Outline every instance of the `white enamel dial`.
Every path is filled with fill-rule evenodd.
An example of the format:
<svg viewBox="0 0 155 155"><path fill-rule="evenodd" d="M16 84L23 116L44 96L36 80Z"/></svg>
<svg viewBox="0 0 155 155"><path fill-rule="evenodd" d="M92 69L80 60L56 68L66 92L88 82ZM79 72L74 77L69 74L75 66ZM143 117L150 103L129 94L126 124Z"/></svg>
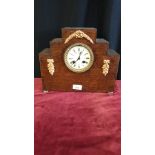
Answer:
<svg viewBox="0 0 155 155"><path fill-rule="evenodd" d="M74 44L67 49L64 56L64 61L66 65L71 71L76 72L84 72L88 70L92 65L94 60L94 56L92 51L90 47L84 44L80 43L76 44Z"/></svg>

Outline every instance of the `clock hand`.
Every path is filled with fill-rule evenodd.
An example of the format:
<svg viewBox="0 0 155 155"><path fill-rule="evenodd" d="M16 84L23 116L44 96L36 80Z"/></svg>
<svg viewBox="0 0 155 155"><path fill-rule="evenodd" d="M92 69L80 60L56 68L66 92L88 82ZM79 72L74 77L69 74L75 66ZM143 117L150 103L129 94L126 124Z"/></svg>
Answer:
<svg viewBox="0 0 155 155"><path fill-rule="evenodd" d="M78 58L76 61L78 61L79 60L82 53L81 51Z"/></svg>
<svg viewBox="0 0 155 155"><path fill-rule="evenodd" d="M80 52L79 58L80 57L82 56L80 55L84 52Z"/></svg>
<svg viewBox="0 0 155 155"><path fill-rule="evenodd" d="M75 64L76 61L72 61L69 63L74 64Z"/></svg>
<svg viewBox="0 0 155 155"><path fill-rule="evenodd" d="M70 63L74 65L75 65L75 64L79 59L80 61L80 57L82 53L81 51L78 58L76 61L71 61Z"/></svg>

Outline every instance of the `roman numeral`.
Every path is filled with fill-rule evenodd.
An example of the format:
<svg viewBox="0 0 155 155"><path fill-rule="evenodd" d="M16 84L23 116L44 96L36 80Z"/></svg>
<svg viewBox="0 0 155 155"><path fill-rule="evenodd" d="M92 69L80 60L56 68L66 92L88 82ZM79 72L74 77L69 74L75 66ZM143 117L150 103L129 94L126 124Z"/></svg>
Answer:
<svg viewBox="0 0 155 155"><path fill-rule="evenodd" d="M82 63L89 63L86 61L82 61Z"/></svg>

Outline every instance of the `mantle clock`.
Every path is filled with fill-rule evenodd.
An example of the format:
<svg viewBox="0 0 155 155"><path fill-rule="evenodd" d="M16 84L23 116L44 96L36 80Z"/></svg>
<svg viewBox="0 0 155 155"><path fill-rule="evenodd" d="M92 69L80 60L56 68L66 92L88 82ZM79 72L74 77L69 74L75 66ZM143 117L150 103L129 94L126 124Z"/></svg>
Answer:
<svg viewBox="0 0 155 155"><path fill-rule="evenodd" d="M111 49L109 49L109 42L104 39L96 39L97 32L97 28L78 28L66 27L61 30L62 34L62 38L57 38L50 41L50 48L45 49L39 53L40 66L43 88L44 91L54 91L52 90L61 91L67 91L100 92L113 92L115 85L115 80L117 76L119 61L120 57L118 53Z"/></svg>

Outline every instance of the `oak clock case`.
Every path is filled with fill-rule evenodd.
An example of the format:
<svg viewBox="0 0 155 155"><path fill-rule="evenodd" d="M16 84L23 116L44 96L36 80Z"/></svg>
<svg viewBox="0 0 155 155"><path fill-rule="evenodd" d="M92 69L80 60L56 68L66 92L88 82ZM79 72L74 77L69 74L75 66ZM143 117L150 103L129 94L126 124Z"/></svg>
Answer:
<svg viewBox="0 0 155 155"><path fill-rule="evenodd" d="M104 39L100 39L96 38L97 32L97 28L78 28L66 27L61 29L62 37L54 39L50 42L50 48L47 48L40 52L39 55L41 75L42 79L43 91L54 91L52 90L61 91L76 91L99 92L110 92L114 91L115 85L115 80L117 76L119 61L120 57L118 53L111 49L109 49L109 42Z"/></svg>

